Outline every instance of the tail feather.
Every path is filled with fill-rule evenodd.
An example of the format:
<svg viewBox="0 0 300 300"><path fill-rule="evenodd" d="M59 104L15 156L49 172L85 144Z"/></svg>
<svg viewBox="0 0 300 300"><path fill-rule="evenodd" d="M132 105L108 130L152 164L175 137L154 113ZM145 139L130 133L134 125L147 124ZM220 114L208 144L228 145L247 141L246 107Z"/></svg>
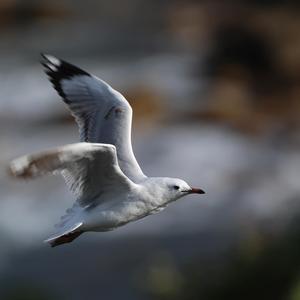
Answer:
<svg viewBox="0 0 300 300"><path fill-rule="evenodd" d="M83 232L84 231L74 231L60 236L55 238L51 238L44 241L48 243L49 243L51 247L55 247L63 244L72 242L75 239L80 236Z"/></svg>
<svg viewBox="0 0 300 300"><path fill-rule="evenodd" d="M82 222L76 224L70 228L66 230L59 232L58 233L53 235L43 242L48 243L53 247L66 243L70 243L71 242L83 233L84 231L80 229L83 223Z"/></svg>

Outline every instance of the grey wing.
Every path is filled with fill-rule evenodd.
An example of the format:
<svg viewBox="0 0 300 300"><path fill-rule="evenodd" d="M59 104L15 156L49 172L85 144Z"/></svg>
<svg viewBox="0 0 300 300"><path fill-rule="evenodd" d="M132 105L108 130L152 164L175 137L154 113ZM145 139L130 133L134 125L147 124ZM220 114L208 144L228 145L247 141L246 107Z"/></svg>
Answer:
<svg viewBox="0 0 300 300"><path fill-rule="evenodd" d="M136 160L132 149L131 138L132 109L127 101L123 96L104 81L84 71L73 65L49 55L43 55L45 61L41 63L45 66L46 72L57 91L67 105L74 117L79 127L80 139L83 142L112 144L116 146L119 164L123 172L132 180L136 182L141 181L145 176L142 171Z"/></svg>
<svg viewBox="0 0 300 300"><path fill-rule="evenodd" d="M56 148L36 154L24 156L13 161L10 165L10 171L15 177L24 178L35 178L50 173L62 173L70 190L75 194L78 202L81 206L85 206L94 203L95 199L99 199L101 195L117 189L121 192L129 191L133 184L131 180L127 178L121 170L118 164L116 150L115 146L106 144L77 143Z"/></svg>

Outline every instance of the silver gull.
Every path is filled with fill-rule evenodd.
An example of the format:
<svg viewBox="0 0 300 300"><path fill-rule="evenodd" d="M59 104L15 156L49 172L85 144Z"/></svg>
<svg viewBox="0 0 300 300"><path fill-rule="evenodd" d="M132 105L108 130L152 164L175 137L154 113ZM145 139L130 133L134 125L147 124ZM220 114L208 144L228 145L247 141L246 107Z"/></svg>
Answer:
<svg viewBox="0 0 300 300"><path fill-rule="evenodd" d="M13 160L10 165L10 173L18 178L33 178L48 174L62 174L68 187L73 193L76 199L72 208L68 209L56 227L56 232L46 240L52 247L71 242L84 232L91 231L103 232L112 230L128 223L163 210L168 204L192 193L201 194L205 193L202 189L190 187L185 181L176 178L156 177L148 177L144 174L136 160L132 149L131 138L132 109L125 97L102 80L67 62L50 55L42 54L45 71L53 85L73 115L79 127L80 143L66 145L36 154L28 155Z"/></svg>

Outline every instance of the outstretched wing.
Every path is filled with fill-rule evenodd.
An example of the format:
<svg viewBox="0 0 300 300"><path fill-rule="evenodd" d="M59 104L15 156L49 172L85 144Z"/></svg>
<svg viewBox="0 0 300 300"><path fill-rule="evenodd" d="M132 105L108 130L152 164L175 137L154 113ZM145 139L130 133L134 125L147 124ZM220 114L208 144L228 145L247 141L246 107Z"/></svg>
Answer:
<svg viewBox="0 0 300 300"><path fill-rule="evenodd" d="M79 204L83 206L91 204L103 194L108 193L117 189L122 193L122 189L126 192L131 188L133 184L124 174L121 170L118 164L116 150L115 146L107 144L83 143L77 143L64 146L36 154L24 156L14 160L10 165L10 171L15 177L24 178L33 178L52 173L62 173L69 188L75 195Z"/></svg>
<svg viewBox="0 0 300 300"><path fill-rule="evenodd" d="M131 134L132 112L131 106L123 96L104 81L88 73L73 65L49 55L43 55L44 60L42 63L46 69L46 73L49 77L54 87L67 105L75 119L79 127L80 139L83 142L112 144L116 146L119 164L123 172L132 180L136 182L140 181L145 177L135 158L132 148L131 141Z"/></svg>

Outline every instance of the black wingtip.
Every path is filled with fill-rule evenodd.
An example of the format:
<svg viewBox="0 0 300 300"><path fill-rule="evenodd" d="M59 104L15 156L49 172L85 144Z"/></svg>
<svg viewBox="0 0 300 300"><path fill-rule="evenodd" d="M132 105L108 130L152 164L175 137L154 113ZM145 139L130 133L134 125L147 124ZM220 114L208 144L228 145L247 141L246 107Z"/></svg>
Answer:
<svg viewBox="0 0 300 300"><path fill-rule="evenodd" d="M41 53L42 60L40 62L43 66L45 68L45 72L48 76L54 87L57 91L61 97L63 97L65 101L67 101L66 97L61 86L61 81L65 79L71 79L72 77L80 75L91 76L90 74L83 70L71 64L52 55L44 53Z"/></svg>
<svg viewBox="0 0 300 300"><path fill-rule="evenodd" d="M51 71L51 67L50 69L49 65L47 65L44 61L40 61L41 64L46 70L47 68L46 73L48 70Z"/></svg>
<svg viewBox="0 0 300 300"><path fill-rule="evenodd" d="M39 61L44 67L48 69L48 65L46 64L47 58L46 59L46 54L41 52L40 54L40 58Z"/></svg>
<svg viewBox="0 0 300 300"><path fill-rule="evenodd" d="M40 56L44 59L46 59L46 54L42 52L40 52Z"/></svg>
<svg viewBox="0 0 300 300"><path fill-rule="evenodd" d="M54 56L49 54L41 53L41 55L43 59L41 63L47 70L51 74L48 74L50 77L56 80L67 79L77 75L85 75L90 76L90 74L83 70L69 63Z"/></svg>

